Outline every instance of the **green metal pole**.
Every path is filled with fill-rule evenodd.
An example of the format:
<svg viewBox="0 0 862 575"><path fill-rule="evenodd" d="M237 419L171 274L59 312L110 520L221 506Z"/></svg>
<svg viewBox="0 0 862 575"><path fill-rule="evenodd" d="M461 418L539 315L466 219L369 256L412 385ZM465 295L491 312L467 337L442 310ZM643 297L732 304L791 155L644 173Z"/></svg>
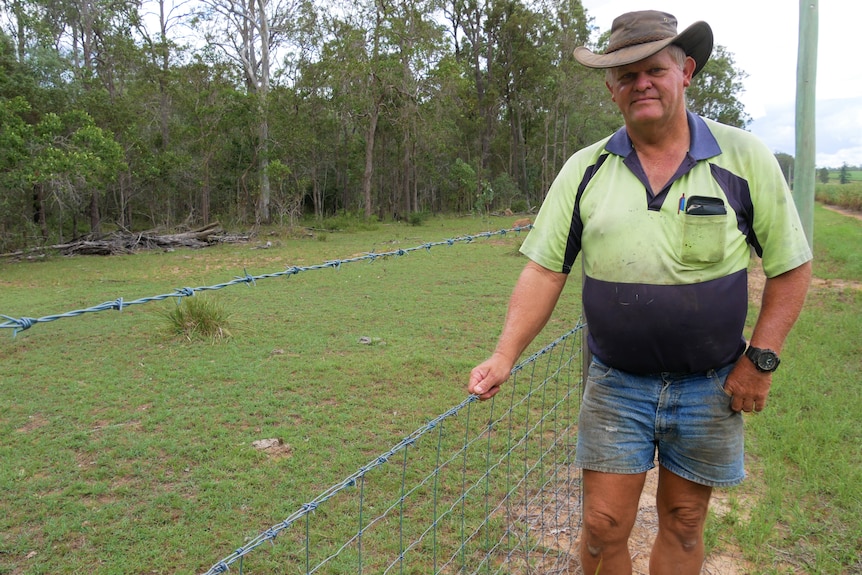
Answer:
<svg viewBox="0 0 862 575"><path fill-rule="evenodd" d="M814 193L816 170L815 162L816 146L815 115L816 75L818 36L818 0L800 0L798 57L797 64L796 127L796 141L793 186L793 197L803 225L809 245L813 248L813 221Z"/></svg>

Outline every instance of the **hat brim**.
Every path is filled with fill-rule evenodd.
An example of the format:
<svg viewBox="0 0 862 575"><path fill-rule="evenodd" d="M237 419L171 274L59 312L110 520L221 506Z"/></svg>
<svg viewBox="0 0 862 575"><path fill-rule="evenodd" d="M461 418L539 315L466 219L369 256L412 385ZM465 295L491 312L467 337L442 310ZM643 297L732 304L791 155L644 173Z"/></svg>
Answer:
<svg viewBox="0 0 862 575"><path fill-rule="evenodd" d="M657 41L639 44L626 47L607 54L598 54L582 46L575 49L574 56L577 61L586 67L602 69L628 65L646 59L671 45L678 45L690 56L695 60L696 66L693 75L697 75L703 68L711 55L713 44L713 34L710 26L706 22L700 21L694 23L676 36Z"/></svg>

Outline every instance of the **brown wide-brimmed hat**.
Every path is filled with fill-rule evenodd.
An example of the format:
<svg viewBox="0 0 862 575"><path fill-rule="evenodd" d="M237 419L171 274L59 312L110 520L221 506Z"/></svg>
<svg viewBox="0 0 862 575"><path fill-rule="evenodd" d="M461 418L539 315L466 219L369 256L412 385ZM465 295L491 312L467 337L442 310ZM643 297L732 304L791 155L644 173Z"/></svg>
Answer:
<svg viewBox="0 0 862 575"><path fill-rule="evenodd" d="M697 62L694 75L698 74L709 59L713 45L713 34L709 25L702 21L696 22L678 34L676 18L670 14L658 11L637 11L623 14L613 21L609 43L604 53L595 53L583 46L574 49L574 57L582 64L591 68L610 68L627 65L648 58L670 45L678 45Z"/></svg>

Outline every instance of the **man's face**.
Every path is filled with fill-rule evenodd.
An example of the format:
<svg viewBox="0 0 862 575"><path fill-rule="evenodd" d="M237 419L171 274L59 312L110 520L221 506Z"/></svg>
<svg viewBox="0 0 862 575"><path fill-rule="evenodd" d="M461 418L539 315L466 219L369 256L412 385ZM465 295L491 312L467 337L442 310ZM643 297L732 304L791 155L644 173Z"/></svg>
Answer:
<svg viewBox="0 0 862 575"><path fill-rule="evenodd" d="M635 63L614 69L611 74L613 80L606 83L614 101L622 113L628 127L647 127L652 124L664 122L685 110L684 89L690 85L695 63L692 58L686 58L682 69L669 51L665 49L650 57Z"/></svg>

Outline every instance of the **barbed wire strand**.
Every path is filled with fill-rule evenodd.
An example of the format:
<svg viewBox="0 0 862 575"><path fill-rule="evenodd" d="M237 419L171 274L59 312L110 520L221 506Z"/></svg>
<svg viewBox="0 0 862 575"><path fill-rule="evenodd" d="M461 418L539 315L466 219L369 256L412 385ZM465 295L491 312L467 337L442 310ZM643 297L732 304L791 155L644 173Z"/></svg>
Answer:
<svg viewBox="0 0 862 575"><path fill-rule="evenodd" d="M327 269L340 269L341 265L365 261L373 262L379 259L402 256L421 250L429 251L437 246L451 246L461 243L470 243L474 240L506 235L511 232L517 233L532 229L532 224L517 227L473 234L386 252L368 252L363 255L345 259L333 260L310 266L290 266L281 271L252 276L244 268L242 276L238 276L227 282L209 286L175 288L174 292L126 301L122 297L87 308L37 318L29 317L14 317L0 313L0 318L7 320L0 324L0 328L12 329L13 337L37 324L51 322L61 319L81 316L85 314L111 310L121 311L130 306L139 305L171 298L177 298L177 304L185 297L194 296L197 292L218 290L235 285L255 286L257 280L282 277L288 278L303 272Z"/></svg>

